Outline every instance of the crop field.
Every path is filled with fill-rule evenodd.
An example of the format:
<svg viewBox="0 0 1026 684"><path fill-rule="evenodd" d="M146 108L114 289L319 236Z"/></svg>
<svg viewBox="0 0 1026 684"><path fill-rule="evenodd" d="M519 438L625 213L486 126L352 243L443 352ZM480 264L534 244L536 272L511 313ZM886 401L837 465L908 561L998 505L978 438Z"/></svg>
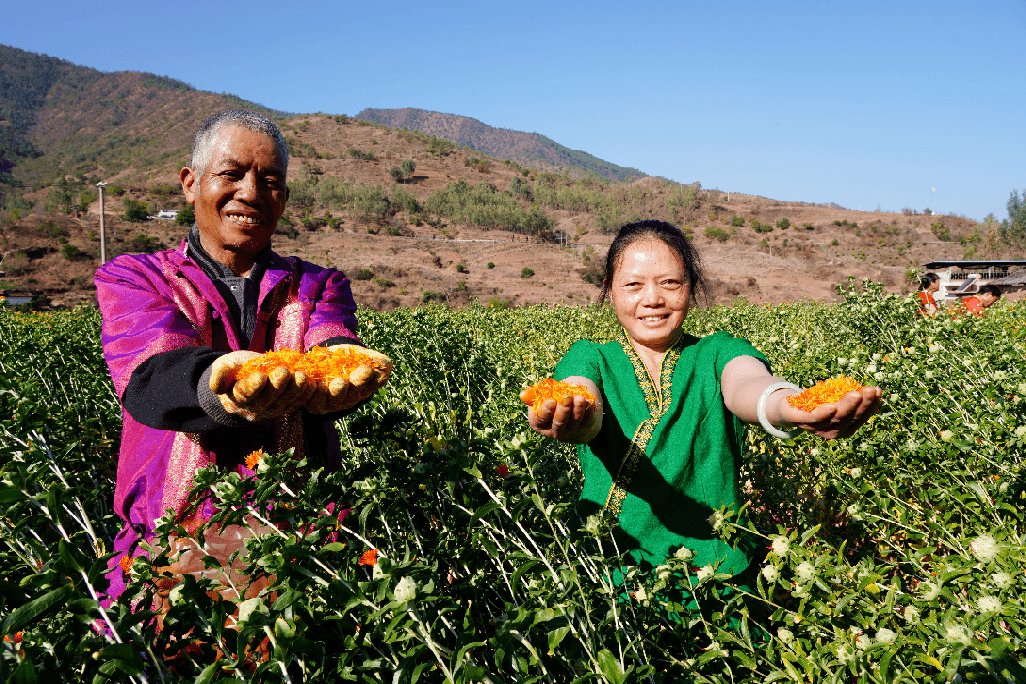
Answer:
<svg viewBox="0 0 1026 684"><path fill-rule="evenodd" d="M740 486L749 503L743 517L714 515L716 532L731 540L754 534L759 546L753 592L717 592L730 578L675 557L649 574L623 565L609 533L610 519L574 515L581 479L573 449L541 438L529 430L517 392L528 383L549 376L557 360L576 339L610 340L619 330L610 310L593 307L450 310L440 307L359 313L363 341L395 360L393 379L369 404L341 421L344 466L333 474L288 453L263 455L251 478L209 470L199 473L193 498L215 502L214 526L260 521L267 533L247 540L248 573L269 583L262 595L238 601L222 600L211 579L166 574L168 537L202 535L162 518L159 549L124 568L107 566L121 522L111 510L121 414L99 347L99 314L91 308L48 314L0 312L0 680L12 682L610 682L1026 682L1024 517L1026 432L1026 305L1000 302L980 320L918 317L913 303L869 283L839 304L734 305L693 311L684 325L695 336L722 329L747 338L770 358L774 372L803 386L842 374L885 388L883 409L853 438L830 443L808 435L782 442L750 427ZM98 603L110 571L130 575L130 590L106 610ZM667 597L682 588L693 594L701 610L679 614ZM324 513L331 503L352 509L344 519ZM629 590L613 581L623 571Z"/></svg>

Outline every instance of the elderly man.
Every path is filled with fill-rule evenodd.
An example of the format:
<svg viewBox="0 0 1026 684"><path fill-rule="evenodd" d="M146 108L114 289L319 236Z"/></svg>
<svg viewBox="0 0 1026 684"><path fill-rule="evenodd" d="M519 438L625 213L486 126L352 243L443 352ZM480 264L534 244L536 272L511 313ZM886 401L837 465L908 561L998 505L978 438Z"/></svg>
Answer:
<svg viewBox="0 0 1026 684"><path fill-rule="evenodd" d="M196 469L209 465L244 471L246 456L257 449L278 452L291 448L331 470L339 466L341 454L333 419L371 396L387 380L387 373L364 366L325 387L285 368L237 379L240 365L268 350L359 344L351 286L343 273L272 253L269 243L288 199L286 142L277 126L263 115L232 109L209 118L196 133L191 164L179 174L187 201L195 206L196 224L178 248L149 255L122 255L100 268L96 274L104 354L123 408L123 428L115 494L115 511L127 522L115 542L116 562L142 553L138 543L153 536L154 522L169 509L182 515ZM124 590L124 573L114 571L108 596L114 598ZM199 519L183 521L187 528L211 514L200 511Z"/></svg>

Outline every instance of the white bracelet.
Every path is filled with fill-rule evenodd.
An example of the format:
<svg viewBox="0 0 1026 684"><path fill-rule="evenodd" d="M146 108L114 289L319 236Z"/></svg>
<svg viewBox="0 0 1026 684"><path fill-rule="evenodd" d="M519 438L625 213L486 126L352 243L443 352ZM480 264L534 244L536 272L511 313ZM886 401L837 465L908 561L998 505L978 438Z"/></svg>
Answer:
<svg viewBox="0 0 1026 684"><path fill-rule="evenodd" d="M764 389L757 402L757 414L759 421L762 426L769 434L782 439L791 439L801 433L801 430L795 430L788 432L779 429L775 427L768 421L766 413L766 403L769 396L777 390L786 388L801 391L801 388L794 384L786 381L782 381L771 384Z"/></svg>

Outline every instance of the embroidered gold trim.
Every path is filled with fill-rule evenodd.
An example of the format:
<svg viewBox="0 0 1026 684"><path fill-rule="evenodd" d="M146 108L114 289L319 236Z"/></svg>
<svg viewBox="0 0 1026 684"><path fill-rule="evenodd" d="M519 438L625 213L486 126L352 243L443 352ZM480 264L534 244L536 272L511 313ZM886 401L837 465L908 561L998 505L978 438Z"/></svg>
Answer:
<svg viewBox="0 0 1026 684"><path fill-rule="evenodd" d="M623 328L618 341L634 367L637 380L645 398L650 417L642 422L637 428L627 453L622 461L609 492L605 504L616 516L620 515L622 504L656 426L669 409L672 398L672 379L675 368L680 357L680 342L684 337L679 338L664 355L660 365L658 394L646 366L630 342Z"/></svg>

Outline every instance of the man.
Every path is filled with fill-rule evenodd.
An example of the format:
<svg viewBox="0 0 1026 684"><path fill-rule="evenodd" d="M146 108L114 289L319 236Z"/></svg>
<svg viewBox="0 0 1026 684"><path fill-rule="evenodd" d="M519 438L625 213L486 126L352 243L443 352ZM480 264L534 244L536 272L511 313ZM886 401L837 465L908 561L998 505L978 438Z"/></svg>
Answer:
<svg viewBox="0 0 1026 684"><path fill-rule="evenodd" d="M988 308L998 301L1002 294L998 286L988 284L979 288L977 295L964 298L960 303L963 308L970 313L978 317L983 317L986 308Z"/></svg>
<svg viewBox="0 0 1026 684"><path fill-rule="evenodd" d="M336 379L328 386L314 384L303 374L281 369L237 379L240 366L265 351L289 348L304 351L315 345L360 344L349 280L341 272L272 253L269 243L288 199L286 143L278 127L263 115L232 109L209 118L196 133L191 164L179 173L187 201L195 207L196 223L179 248L150 255L122 255L100 268L96 274L104 354L123 408L123 428L115 496L115 511L127 522L116 539L114 563L142 553L138 543L153 536L154 521L170 509L180 516L186 509L193 476L200 467L215 464L221 468L244 470L246 456L258 449L279 453L290 448L331 470L338 467L341 455L333 419L371 396L386 380L390 366L384 356L365 350L383 361L384 372L362 365L346 379ZM108 595L113 599L124 590L124 573L114 571ZM209 510L182 522L187 528L209 518Z"/></svg>

